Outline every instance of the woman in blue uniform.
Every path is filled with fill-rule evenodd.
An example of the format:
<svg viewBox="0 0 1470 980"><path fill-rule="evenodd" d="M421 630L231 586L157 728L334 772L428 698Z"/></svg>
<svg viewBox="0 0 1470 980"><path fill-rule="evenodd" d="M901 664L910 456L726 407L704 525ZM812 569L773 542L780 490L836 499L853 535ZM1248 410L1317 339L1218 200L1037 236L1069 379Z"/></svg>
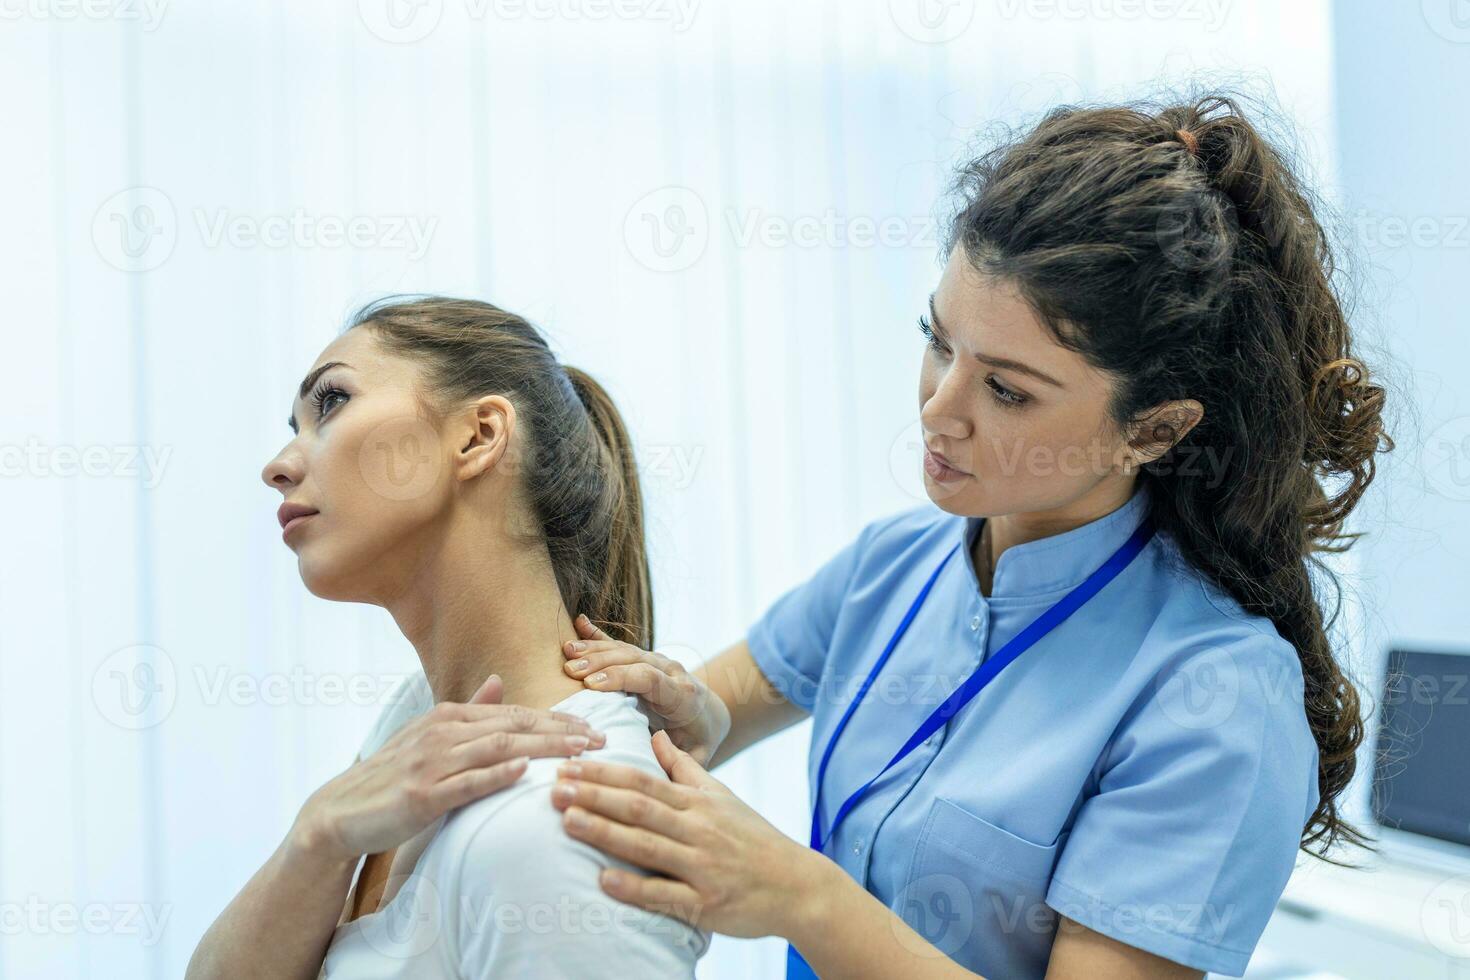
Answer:
<svg viewBox="0 0 1470 980"><path fill-rule="evenodd" d="M1063 109L962 169L948 260L920 326L927 343L919 385L929 506L878 521L763 615L742 641L691 674L664 657L609 640L584 621L566 668L592 688L636 692L665 723L654 743L673 785L618 767L571 761L554 796L570 834L653 872L604 876L608 893L737 936L778 935L790 940L789 977L1191 977L1205 971L1241 975L1301 850L1366 840L1337 811L1363 731L1359 701L1335 659L1313 579L1326 574L1313 553L1347 545L1342 523L1371 480L1375 453L1392 448L1381 418L1384 393L1355 356L1311 194L1228 96L1175 106ZM805 847L779 833L703 770L810 713L814 722L809 772L815 811Z"/></svg>

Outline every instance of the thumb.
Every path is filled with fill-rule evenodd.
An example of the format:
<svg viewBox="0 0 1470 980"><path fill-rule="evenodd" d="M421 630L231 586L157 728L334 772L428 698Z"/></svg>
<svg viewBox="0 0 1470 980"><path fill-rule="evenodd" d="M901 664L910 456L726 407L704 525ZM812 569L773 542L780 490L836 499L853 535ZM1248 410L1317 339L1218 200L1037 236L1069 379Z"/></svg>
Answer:
<svg viewBox="0 0 1470 980"><path fill-rule="evenodd" d="M652 737L652 747L659 762L673 782L703 789L716 787L723 788L723 784L708 774L706 770L686 752L674 746L666 731L660 730Z"/></svg>
<svg viewBox="0 0 1470 980"><path fill-rule="evenodd" d="M500 704L505 689L502 681L498 674L491 674L471 697L467 703L476 704Z"/></svg>

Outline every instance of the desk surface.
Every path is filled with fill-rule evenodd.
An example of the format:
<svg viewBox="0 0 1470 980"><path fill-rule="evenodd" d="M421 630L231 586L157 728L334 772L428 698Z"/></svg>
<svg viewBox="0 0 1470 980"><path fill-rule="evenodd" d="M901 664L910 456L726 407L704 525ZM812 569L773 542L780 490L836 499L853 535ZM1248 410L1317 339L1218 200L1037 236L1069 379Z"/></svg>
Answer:
<svg viewBox="0 0 1470 980"><path fill-rule="evenodd" d="M1282 902L1305 910L1337 916L1389 934L1395 938L1415 944L1429 943L1445 954L1470 959L1470 875L1456 870L1436 871L1429 867L1359 851L1351 860L1362 866L1356 869L1341 868L1303 854L1282 897Z"/></svg>

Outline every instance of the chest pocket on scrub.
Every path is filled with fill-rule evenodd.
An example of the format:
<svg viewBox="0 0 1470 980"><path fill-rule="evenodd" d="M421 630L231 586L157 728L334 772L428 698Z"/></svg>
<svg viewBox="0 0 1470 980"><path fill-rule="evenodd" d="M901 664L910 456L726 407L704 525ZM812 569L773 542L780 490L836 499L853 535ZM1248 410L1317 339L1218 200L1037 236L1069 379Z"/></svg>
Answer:
<svg viewBox="0 0 1470 980"><path fill-rule="evenodd" d="M892 907L921 937L951 956L971 938L977 921L995 922L995 931L1010 937L1024 932L1040 937L1054 934L1057 914L1043 903L1051 874L1068 833L1047 845L1040 845L1017 836L977 816L950 800L936 797L924 822L906 883Z"/></svg>

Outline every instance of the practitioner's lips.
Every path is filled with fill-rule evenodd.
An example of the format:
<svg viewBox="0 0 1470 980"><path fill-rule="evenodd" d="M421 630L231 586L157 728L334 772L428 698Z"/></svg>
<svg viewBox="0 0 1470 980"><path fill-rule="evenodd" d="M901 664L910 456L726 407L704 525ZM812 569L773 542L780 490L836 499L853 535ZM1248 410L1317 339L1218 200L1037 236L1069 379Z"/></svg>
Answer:
<svg viewBox="0 0 1470 980"><path fill-rule="evenodd" d="M937 482L953 482L973 475L956 467L942 454L931 448L926 447L924 458L924 468L926 473Z"/></svg>

